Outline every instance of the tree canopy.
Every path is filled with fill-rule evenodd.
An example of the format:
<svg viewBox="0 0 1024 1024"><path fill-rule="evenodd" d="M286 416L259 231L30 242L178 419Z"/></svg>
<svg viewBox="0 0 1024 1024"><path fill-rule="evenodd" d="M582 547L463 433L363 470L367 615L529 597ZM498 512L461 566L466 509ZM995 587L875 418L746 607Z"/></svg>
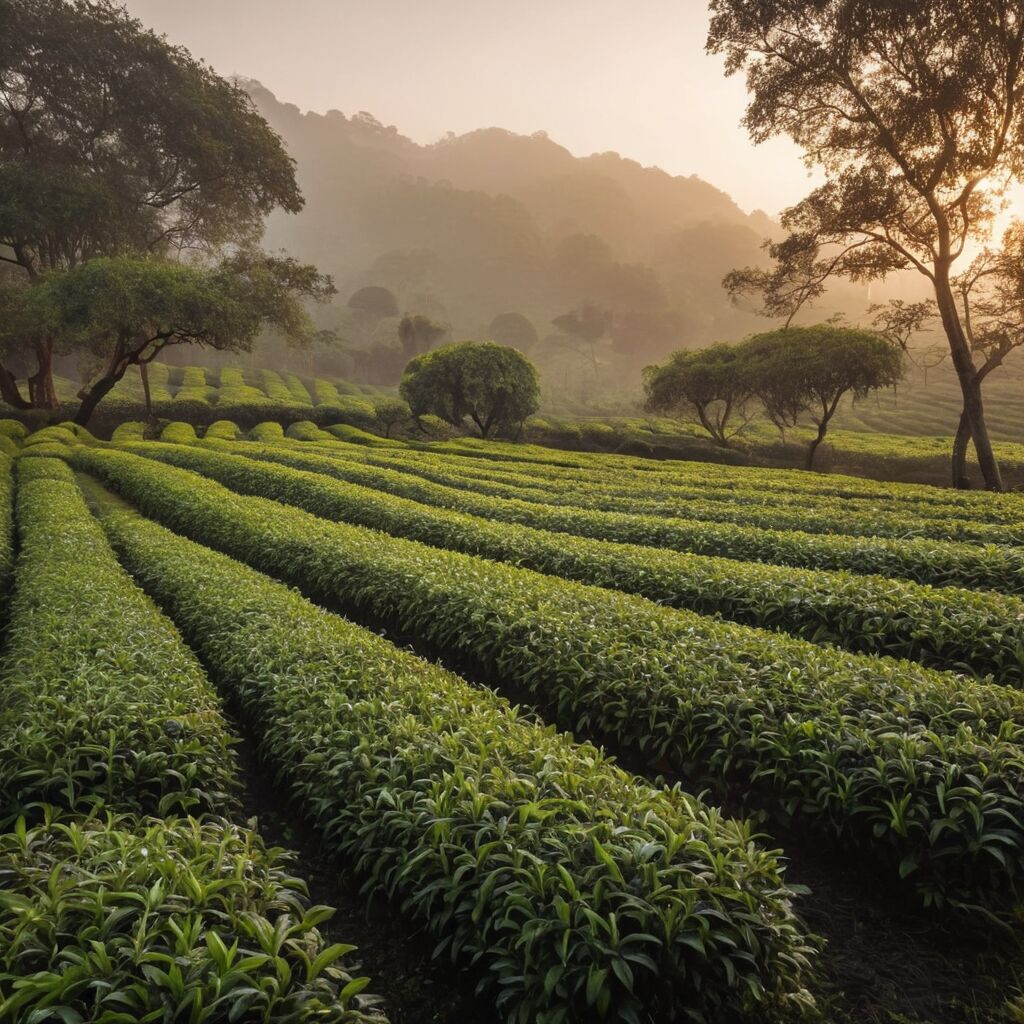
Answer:
<svg viewBox="0 0 1024 1024"><path fill-rule="evenodd" d="M813 468L815 455L844 396L863 398L872 391L895 384L903 377L903 357L898 347L877 333L829 324L786 328L760 334L747 339L741 346L742 358L747 364L748 380L769 418L784 433L786 426L795 426L805 414L818 430L807 451L806 469Z"/></svg>
<svg viewBox="0 0 1024 1024"><path fill-rule="evenodd" d="M862 397L879 388L893 385L903 376L903 355L900 348L879 333L827 324L806 327L791 327L754 335L738 343L716 345L693 351L676 351L664 365L648 367L645 372L646 409L698 422L718 446L726 447L752 419L749 404L754 398L785 439L785 431L806 417L818 428L809 448L805 467L813 469L814 457L844 396Z"/></svg>
<svg viewBox="0 0 1024 1024"><path fill-rule="evenodd" d="M317 333L303 303L304 299L324 300L334 292L331 282L312 268L287 258L241 251L212 266L138 257L96 258L64 272L45 274L28 287L3 290L10 318L0 325L0 344L31 330L47 332L57 343L91 353L102 368L94 381L83 389L76 421L85 425L95 407L131 365L151 362L167 345L194 344L222 351L246 351L263 328L272 326L297 343L311 340Z"/></svg>
<svg viewBox="0 0 1024 1024"><path fill-rule="evenodd" d="M719 343L700 350L674 352L664 365L647 367L644 372L645 406L648 411L684 418L695 417L717 445L725 447L747 422L746 405L752 394L753 386L745 350L739 346Z"/></svg>
<svg viewBox="0 0 1024 1024"><path fill-rule="evenodd" d="M296 213L303 205L291 160L278 137L256 111L248 95L186 52L146 29L111 0L0 0L0 262L17 270L25 283L47 274L73 269L92 259L130 254L149 257L213 256L226 245L252 246L260 236L264 217L276 207ZM18 392L11 373L0 370L4 399L22 405L52 406L57 402L52 383L53 338L37 330L29 344L37 367L30 376L28 402Z"/></svg>
<svg viewBox="0 0 1024 1024"><path fill-rule="evenodd" d="M527 358L515 349L490 342L463 342L445 346L416 357L407 366L400 385L400 391L414 415L432 414L460 427L468 416L486 439L495 429L518 426L539 407L540 392L537 371Z"/></svg>
<svg viewBox="0 0 1024 1024"><path fill-rule="evenodd" d="M745 70L750 100L744 122L756 143L783 133L803 147L807 162L824 168L828 180L782 216L789 236L769 246L773 267L735 272L726 281L732 292L760 291L768 314L790 317L803 304L821 295L829 278L837 274L861 282L910 268L928 278L963 394L964 411L987 487L1000 490L1002 483L985 422L978 366L967 335L964 307L957 300L952 268L971 246L986 240L1007 185L1024 177L1024 14L1016 0L931 0L927 3L894 3L890 0L765 0L712 0L708 50L725 55L727 74ZM954 464L954 477L960 480L963 467Z"/></svg>

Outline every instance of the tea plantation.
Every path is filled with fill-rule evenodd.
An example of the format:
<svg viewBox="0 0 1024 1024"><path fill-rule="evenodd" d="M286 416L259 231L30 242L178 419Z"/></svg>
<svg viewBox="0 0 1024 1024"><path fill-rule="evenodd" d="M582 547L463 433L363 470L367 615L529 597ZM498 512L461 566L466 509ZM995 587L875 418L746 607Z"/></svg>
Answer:
<svg viewBox="0 0 1024 1024"><path fill-rule="evenodd" d="M69 425L29 431L0 420L0 558L5 620L0 711L0 1021L476 1021L540 1022L1024 1021L1024 498L829 475L563 451L506 442L385 440L354 425L246 423L210 416L208 428L174 421L156 439L128 423L107 443ZM292 859L263 834L264 802L279 807L318 865L446 966L429 984L461 992L462 1017L442 1016L445 994L389 991L397 965L330 923L333 911L309 896L313 859ZM222 370L216 389L186 369L164 404L340 403L340 394L313 396L298 378L260 379Z"/></svg>

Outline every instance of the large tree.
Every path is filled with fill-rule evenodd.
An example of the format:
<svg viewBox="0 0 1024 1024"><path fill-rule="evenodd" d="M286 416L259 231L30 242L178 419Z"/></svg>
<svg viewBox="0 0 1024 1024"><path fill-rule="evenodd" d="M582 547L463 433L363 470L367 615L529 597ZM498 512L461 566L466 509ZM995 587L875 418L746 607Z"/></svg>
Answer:
<svg viewBox="0 0 1024 1024"><path fill-rule="evenodd" d="M92 354L102 368L80 392L81 404L74 421L85 426L97 405L132 365L144 367L170 345L193 344L222 351L246 351L262 329L272 326L294 342L309 342L317 333L303 303L308 299L325 300L333 293L333 285L313 268L288 259L241 251L215 265L133 257L98 257L66 271L47 274L27 288L6 291L8 319L0 324L0 345L28 328L45 331L58 342Z"/></svg>
<svg viewBox="0 0 1024 1024"><path fill-rule="evenodd" d="M896 271L915 270L929 280L963 396L963 412L987 488L1001 490L1002 481L985 422L981 371L972 348L954 278L958 259L988 236L1007 183L1024 179L1024 13L1018 0L768 0L712 0L708 51L725 54L727 74L744 70L751 98L744 121L755 143L783 133L802 146L808 163L823 168L828 180L782 216L789 235L768 248L775 264L767 271L747 270L726 279L731 290L759 289L766 298L766 312L787 315L822 293L828 278L837 275L860 281L881 278Z"/></svg>
<svg viewBox="0 0 1024 1024"><path fill-rule="evenodd" d="M413 359L407 366L400 385L400 392L414 415L435 414L454 426L461 426L466 417L470 418L485 439L494 429L518 426L539 407L540 392L537 371L529 360L518 350L490 342L462 342L441 347Z"/></svg>
<svg viewBox="0 0 1024 1024"><path fill-rule="evenodd" d="M290 157L245 93L186 52L146 29L111 0L0 0L0 262L16 270L25 285L51 273L72 269L94 258L129 254L172 257L184 254L213 254L228 244L250 245L259 238L264 217L276 207L295 213L303 206ZM26 342L35 367L28 376L28 397L23 396L7 363L0 364L0 398L15 406L55 407L52 374L56 337L36 330Z"/></svg>

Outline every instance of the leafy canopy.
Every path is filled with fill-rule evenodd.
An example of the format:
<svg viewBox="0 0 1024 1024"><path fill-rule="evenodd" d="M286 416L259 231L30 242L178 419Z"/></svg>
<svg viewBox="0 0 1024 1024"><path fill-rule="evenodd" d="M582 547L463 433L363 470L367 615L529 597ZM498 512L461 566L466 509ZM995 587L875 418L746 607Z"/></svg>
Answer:
<svg viewBox="0 0 1024 1024"><path fill-rule="evenodd" d="M490 342L464 342L445 346L416 357L407 365L399 390L415 415L433 414L458 427L468 415L485 438L495 429L519 424L538 409L540 394L538 374L532 363L520 351Z"/></svg>
<svg viewBox="0 0 1024 1024"><path fill-rule="evenodd" d="M258 240L264 216L277 207L296 213L304 204L294 177L294 165L277 136L257 112L247 95L180 48L147 30L111 0L0 0L0 257L32 273L126 251L164 253Z"/></svg>
<svg viewBox="0 0 1024 1024"><path fill-rule="evenodd" d="M645 407L648 411L686 418L694 417L718 445L725 446L749 420L744 410L753 390L749 363L741 346L718 344L699 350L674 352L664 365L646 367L644 373ZM739 414L741 421L738 427L732 426L733 416Z"/></svg>

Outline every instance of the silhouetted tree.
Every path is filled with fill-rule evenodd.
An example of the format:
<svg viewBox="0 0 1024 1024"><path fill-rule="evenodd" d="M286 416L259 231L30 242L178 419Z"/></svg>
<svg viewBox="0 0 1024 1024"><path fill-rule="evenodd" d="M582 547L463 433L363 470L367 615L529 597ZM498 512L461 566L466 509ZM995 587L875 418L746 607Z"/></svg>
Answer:
<svg viewBox="0 0 1024 1024"><path fill-rule="evenodd" d="M382 286L371 285L360 288L350 296L347 304L350 309L357 310L370 315L375 322L390 316L397 316L399 312L399 306L393 293L388 289Z"/></svg>
<svg viewBox="0 0 1024 1024"><path fill-rule="evenodd" d="M539 379L535 368L523 354L515 349L490 342L463 342L442 347L415 358L407 366L399 389L414 415L433 414L456 426L461 426L468 415L485 439L495 429L519 425L539 407Z"/></svg>
<svg viewBox="0 0 1024 1024"><path fill-rule="evenodd" d="M894 3L890 0L761 0L712 0L708 51L725 54L727 74L745 70L751 99L744 122L756 143L780 134L791 136L828 175L828 181L782 216L789 237L768 246L775 265L768 270L749 269L728 275L727 286L733 292L760 291L768 313L788 316L822 292L829 277L840 275L857 281L881 278L897 270L914 269L929 280L961 389L965 422L969 427L986 487L999 491L1003 485L984 417L982 381L954 280L954 266L971 244L986 238L1006 185L1024 178L1024 21L1017 0L930 0L926 3ZM958 458L953 465L954 483L966 478Z"/></svg>
<svg viewBox="0 0 1024 1024"><path fill-rule="evenodd" d="M398 336L405 361L429 350L448 333L448 326L434 321L428 317L420 314L410 315L406 314L399 323Z"/></svg>
<svg viewBox="0 0 1024 1024"><path fill-rule="evenodd" d="M527 354L538 343L538 335L536 329L530 320L522 314L517 312L509 312L499 314L493 318L487 331L488 337L499 344L513 347Z"/></svg>
<svg viewBox="0 0 1024 1024"><path fill-rule="evenodd" d="M588 359L596 376L599 371L599 363L597 353L597 345L607 337L613 321L613 312L590 303L584 303L581 307L554 318L551 322L567 340L568 345L579 354Z"/></svg>

